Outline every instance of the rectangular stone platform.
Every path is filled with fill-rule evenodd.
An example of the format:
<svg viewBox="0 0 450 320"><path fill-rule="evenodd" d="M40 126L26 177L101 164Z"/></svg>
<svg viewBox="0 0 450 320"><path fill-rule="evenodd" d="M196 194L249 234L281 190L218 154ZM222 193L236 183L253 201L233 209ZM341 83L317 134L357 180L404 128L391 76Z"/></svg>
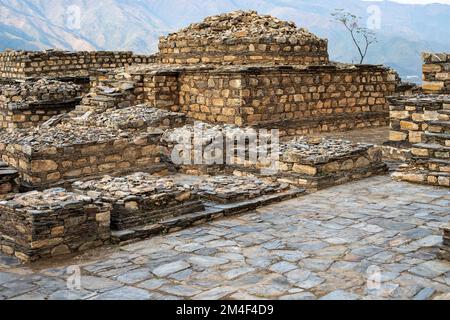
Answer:
<svg viewBox="0 0 450 320"><path fill-rule="evenodd" d="M281 128L291 127L296 132L345 130L356 128L387 125L389 116L386 97L395 93L396 77L392 71L381 66L353 65L336 64L323 66L272 66L264 65L242 66L207 66L203 65L189 66L165 65L134 66L121 70L116 70L103 76L93 88L94 97L86 97L83 102L87 110L106 110L115 104L128 106L143 103L149 103L158 108L184 113L189 117L197 120L218 123L254 126L269 125ZM123 87L130 88L126 93ZM117 80L125 76L124 80Z"/></svg>
<svg viewBox="0 0 450 320"><path fill-rule="evenodd" d="M123 177L113 177L107 176L99 180L95 180L74 183L73 189L78 192L97 197L112 205L111 220L111 225L114 230L122 230L158 222L187 214L204 210L204 205L193 192L190 188L174 183L171 177L167 178L155 177L145 173L137 173Z"/></svg>
<svg viewBox="0 0 450 320"><path fill-rule="evenodd" d="M3 253L13 255L26 262L84 251L93 248L109 243L110 239L110 205L101 203L92 198L68 192L63 189L53 189L42 192L33 191L29 193L21 194L12 197L7 201L0 202L0 246Z"/></svg>
<svg viewBox="0 0 450 320"><path fill-rule="evenodd" d="M228 204L253 199L264 195L277 193L285 191L290 188L288 184L281 184L274 182L264 181L260 179L234 176L223 176L218 176L202 177L199 182L193 184L193 187L196 193L203 199L221 204Z"/></svg>
<svg viewBox="0 0 450 320"><path fill-rule="evenodd" d="M236 150L229 160L226 153L232 151L226 146L228 138L236 139L248 139L248 128L243 128L227 125L212 125L198 122L193 125L189 125L164 133L163 140L170 149L184 141L184 143L194 142L194 131L200 136L198 142L203 146L199 151L221 147L213 144L223 140L223 150L227 150L220 159L221 163L201 164L194 164L193 161L196 157L194 148L190 148L191 155L184 155L184 150L179 154L180 160L192 160L188 163L182 163L178 167L181 172L189 174L220 174L231 174L236 171L243 175L250 174L288 183L292 185L310 190L317 190L375 175L387 173L387 167L383 162L382 148L371 144L354 143L343 140L320 138L308 139L303 137L280 142L277 154L272 154L271 145L268 145L267 154L262 158L260 154L257 159L250 159L249 151L251 147L258 151L256 144L258 142L257 131L253 131L256 139L253 143L246 143L244 150ZM272 164L276 164L276 168L270 168Z"/></svg>
<svg viewBox="0 0 450 320"><path fill-rule="evenodd" d="M69 82L64 82L53 80L42 79L37 81L15 82L5 85L0 85L0 128L11 130L35 127L56 115L68 113L80 102L83 91L82 87L76 84Z"/></svg>
<svg viewBox="0 0 450 320"><path fill-rule="evenodd" d="M104 175L109 173L120 174L128 172L134 172L140 169L147 169L151 172L164 172L168 167L160 160L167 152L159 143L161 133L134 133L108 128L101 128L70 125L62 125L54 127L35 129L28 131L17 131L10 133L4 133L0 135L0 153L4 162L15 168L19 171L23 187L44 189L53 186L68 184L79 179Z"/></svg>

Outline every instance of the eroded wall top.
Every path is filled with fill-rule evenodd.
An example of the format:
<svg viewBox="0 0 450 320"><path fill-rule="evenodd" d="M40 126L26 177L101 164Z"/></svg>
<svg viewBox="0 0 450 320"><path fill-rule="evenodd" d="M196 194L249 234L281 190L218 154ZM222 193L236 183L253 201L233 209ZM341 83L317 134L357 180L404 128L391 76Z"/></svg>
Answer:
<svg viewBox="0 0 450 320"><path fill-rule="evenodd" d="M328 40L320 38L302 28L298 28L294 23L280 20L270 16L259 15L254 11L238 11L206 18L203 22L192 24L188 27L160 39L160 58L162 63L181 64L211 63L216 64L251 64L258 63L281 64L323 64L328 63Z"/></svg>

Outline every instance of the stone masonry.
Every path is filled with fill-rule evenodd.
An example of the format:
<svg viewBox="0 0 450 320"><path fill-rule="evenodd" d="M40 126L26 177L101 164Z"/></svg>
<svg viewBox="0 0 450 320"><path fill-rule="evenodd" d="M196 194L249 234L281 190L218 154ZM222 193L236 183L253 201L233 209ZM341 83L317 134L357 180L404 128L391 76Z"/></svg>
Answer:
<svg viewBox="0 0 450 320"><path fill-rule="evenodd" d="M18 171L13 168L8 166L6 163L0 161L0 198L4 196L5 195L18 192L18 185L16 180L19 176L19 175Z"/></svg>
<svg viewBox="0 0 450 320"><path fill-rule="evenodd" d="M420 95L415 96L391 99L391 130L390 141L400 146L410 148L412 157L403 164L392 176L396 179L412 182L429 184L450 187L450 98L446 95Z"/></svg>
<svg viewBox="0 0 450 320"><path fill-rule="evenodd" d="M444 53L423 53L423 58L424 62L423 69L423 90L427 93L450 93L450 54Z"/></svg>
<svg viewBox="0 0 450 320"><path fill-rule="evenodd" d="M200 175L204 174L219 175L225 173L246 176L258 176L314 191L347 182L385 173L387 168L382 159L382 148L370 144L352 143L348 141L329 139L321 139L301 137L284 141L279 144L279 150L271 150L270 145L267 151L267 157L253 159L250 151L260 150L259 144L269 138L257 133L249 128L243 128L229 125L223 126L197 122L174 130L167 131L163 136L163 142L184 162L177 167L179 171L189 174ZM235 148L229 149L228 142L246 138L247 142L244 150ZM174 149L175 145L193 144L202 146L201 150L192 148L182 150ZM193 164L200 151L210 163ZM218 149L228 151L216 154L211 151ZM230 150L235 155L228 159ZM190 154L184 153L190 150ZM196 131L199 136L195 136Z"/></svg>
<svg viewBox="0 0 450 320"><path fill-rule="evenodd" d="M81 101L82 89L80 86L70 82L62 82L54 80L41 79L37 81L30 81L0 86L0 127L9 130L35 127L48 120L55 115L69 113Z"/></svg>
<svg viewBox="0 0 450 320"><path fill-rule="evenodd" d="M384 125L388 124L388 105L385 98L395 92L395 74L381 66L361 66L339 65L319 67L293 67L245 66L213 67L201 66L195 67L163 66L131 67L124 70L110 72L94 87L78 109L79 113L92 111L99 112L115 105L128 106L146 102L163 109L184 113L190 118L210 122L243 125L279 125L280 129L291 127L299 129L292 134L304 134L310 131L330 131ZM291 134L292 130L284 129L284 135Z"/></svg>
<svg viewBox="0 0 450 320"><path fill-rule="evenodd" d="M89 76L90 70L95 69L115 68L136 63L151 63L156 59L152 56L143 56L135 55L131 52L110 52L106 51L88 52L72 52L51 50L41 52L19 51L6 51L0 54L0 78L8 78L19 79L49 77L68 76Z"/></svg>
<svg viewBox="0 0 450 320"><path fill-rule="evenodd" d="M127 52L114 53L108 52L76 53L49 51L41 53L9 52L0 55L0 70L3 89L17 89L4 100L8 108L18 105L36 109L36 101L57 103L79 98L72 80L89 77L89 93L81 88L82 99L76 107L59 112L49 119L43 117L24 129L3 130L0 134L0 154L11 173L11 179L19 183L20 191L39 190L28 195L30 205L18 194L6 194L5 211L5 228L1 230L3 251L29 261L80 251L109 241L122 244L178 230L295 197L305 193L386 172L379 147L368 144L356 144L343 140L299 138L283 141L279 150L278 171L270 176L267 158L252 164L247 161L248 150L244 150L244 157L236 156L233 164L223 163L200 166L178 165L170 156L174 148L173 136L191 133L197 120L212 133L218 132L232 135L246 129L279 128L282 136L300 136L313 132L341 130L387 125L389 112L387 97L397 93L398 77L393 70L377 65L349 65L329 61L326 41L290 23L252 12L238 12L209 18L160 40L160 53L152 57L136 56ZM103 206L105 214L101 221L110 234L96 231L94 226L84 224L97 219L83 213L84 205L77 205L67 198L85 199L90 205ZM48 203L61 203L62 208L49 206L36 224L22 225L40 207L33 202L36 197ZM74 235L66 238L47 226L72 227ZM23 210L17 214L14 199L21 198ZM72 225L72 216L66 216L66 209L81 219ZM40 227L44 225L42 238L33 239ZM205 147L212 142L207 135L201 143ZM29 110L19 106L22 117ZM68 190L46 188L64 187Z"/></svg>
<svg viewBox="0 0 450 320"><path fill-rule="evenodd" d="M3 134L0 139L0 152L4 161L15 168L20 172L22 183L25 187L36 188L43 188L73 181L79 178L97 176L106 174L133 171L146 168L152 172L160 172L166 170L166 165L161 163L161 157L168 152L159 145L160 133L133 133L110 128L87 127L68 124L49 128L38 128L31 131L17 131L7 134Z"/></svg>
<svg viewBox="0 0 450 320"><path fill-rule="evenodd" d="M193 24L188 27L177 32L161 38L159 46L160 52L159 58L162 63L179 64L236 64L240 65L260 63L275 64L295 64L299 65L318 64L328 64L327 40L321 39L304 29L298 29L294 23L279 20L270 16L262 16L254 11L237 11L231 13L207 18L202 22Z"/></svg>
<svg viewBox="0 0 450 320"><path fill-rule="evenodd" d="M99 202L92 198L67 192L63 189L52 189L41 192L35 191L14 196L7 200L0 203L0 243L1 251L9 255L13 255L24 261L34 261L38 259L52 257L82 251L103 245L110 241L110 205Z"/></svg>

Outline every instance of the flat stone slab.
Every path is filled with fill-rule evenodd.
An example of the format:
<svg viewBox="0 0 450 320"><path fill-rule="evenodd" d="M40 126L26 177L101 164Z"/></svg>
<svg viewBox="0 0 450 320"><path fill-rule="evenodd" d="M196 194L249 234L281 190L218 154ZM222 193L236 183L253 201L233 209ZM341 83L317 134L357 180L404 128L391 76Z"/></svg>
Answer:
<svg viewBox="0 0 450 320"><path fill-rule="evenodd" d="M67 268L73 261L64 261L50 267L0 267L0 298L5 299L117 299L278 299L296 300L317 299L329 300L342 299L448 299L450 292L450 263L439 259L438 254L440 244L436 244L443 218L447 220L450 195L447 189L392 181L389 177L377 177L328 189L251 211L247 214L220 219L114 249L101 257L92 257L81 263L82 285L80 290L70 291L64 286L68 277ZM343 241L326 241L326 239L342 239ZM407 229L402 223L409 223Z"/></svg>

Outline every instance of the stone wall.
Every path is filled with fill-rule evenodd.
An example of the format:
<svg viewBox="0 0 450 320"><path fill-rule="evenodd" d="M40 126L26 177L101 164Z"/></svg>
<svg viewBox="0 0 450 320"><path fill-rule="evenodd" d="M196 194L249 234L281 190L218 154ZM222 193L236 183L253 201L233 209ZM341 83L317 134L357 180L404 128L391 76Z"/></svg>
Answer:
<svg viewBox="0 0 450 320"><path fill-rule="evenodd" d="M76 126L56 126L58 127L36 129L32 131L4 133L0 136L0 151L3 161L15 168L19 171L23 186L41 189L70 182L87 177L93 177L110 173L117 173L132 172L142 168L151 171L164 171L166 166L160 163L163 155L168 153L159 144L160 134L144 133L134 134L116 129Z"/></svg>
<svg viewBox="0 0 450 320"><path fill-rule="evenodd" d="M328 41L320 38L304 29L298 29L294 23L283 21L270 16L262 16L253 11L237 11L231 13L210 17L199 23L193 24L186 28L160 39L160 62L172 64L231 64L238 65L263 63L268 64L291 64L298 65L325 64L329 62L328 53Z"/></svg>
<svg viewBox="0 0 450 320"><path fill-rule="evenodd" d="M12 130L18 128L20 129L34 127L46 121L55 115L67 113L74 109L77 104L81 101L82 91L82 87L70 82L62 82L54 80L41 79L37 81L29 81L4 85L0 87L0 128Z"/></svg>
<svg viewBox="0 0 450 320"><path fill-rule="evenodd" d="M411 152L411 158L406 160L397 170L393 175L395 179L412 182L419 183L450 187L450 97L447 95L419 95L410 97L396 98L391 99L391 128L390 141L391 145L403 148L409 148Z"/></svg>
<svg viewBox="0 0 450 320"><path fill-rule="evenodd" d="M156 60L156 56L151 56L135 55L131 52L110 52L106 51L86 52L73 52L49 50L41 52L35 51L7 51L0 53L0 78L9 78L18 79L65 76L84 76L89 75L90 69L115 68L122 67L128 65L142 63L154 63Z"/></svg>
<svg viewBox="0 0 450 320"><path fill-rule="evenodd" d="M6 201L0 202L0 247L2 252L9 255L13 255L24 261L29 262L44 258L53 257L83 251L106 244L110 241L110 205L97 202L92 198L67 192L63 189L54 189L43 192L32 192L24 194L19 194Z"/></svg>
<svg viewBox="0 0 450 320"><path fill-rule="evenodd" d="M450 93L450 54L444 53L423 53L422 57L424 61L423 70L423 89L425 93Z"/></svg>
<svg viewBox="0 0 450 320"><path fill-rule="evenodd" d="M280 66L276 67L264 66L188 66L150 65L148 66L135 66L103 73L93 78L91 93L84 98L82 105L79 109L80 113L90 111L101 112L115 106L120 108L142 103L147 103L158 108L184 113L190 118L202 121L242 125L274 126L278 124L283 135L294 135L324 131L345 130L357 128L388 125L389 121L386 97L394 94L397 82L394 72L381 66L371 66L337 65L304 67Z"/></svg>
<svg viewBox="0 0 450 320"><path fill-rule="evenodd" d="M304 68L284 67L226 67L205 71L184 71L180 76L180 98L179 102L183 112L195 119L223 123L242 125L252 125L271 124L295 120L297 126L304 124L315 126L328 120L342 120L341 129L353 125L358 117L368 124L375 119L378 125L386 124L388 117L388 105L385 98L395 92L395 75L385 68L376 66L329 66L325 67L308 67Z"/></svg>

